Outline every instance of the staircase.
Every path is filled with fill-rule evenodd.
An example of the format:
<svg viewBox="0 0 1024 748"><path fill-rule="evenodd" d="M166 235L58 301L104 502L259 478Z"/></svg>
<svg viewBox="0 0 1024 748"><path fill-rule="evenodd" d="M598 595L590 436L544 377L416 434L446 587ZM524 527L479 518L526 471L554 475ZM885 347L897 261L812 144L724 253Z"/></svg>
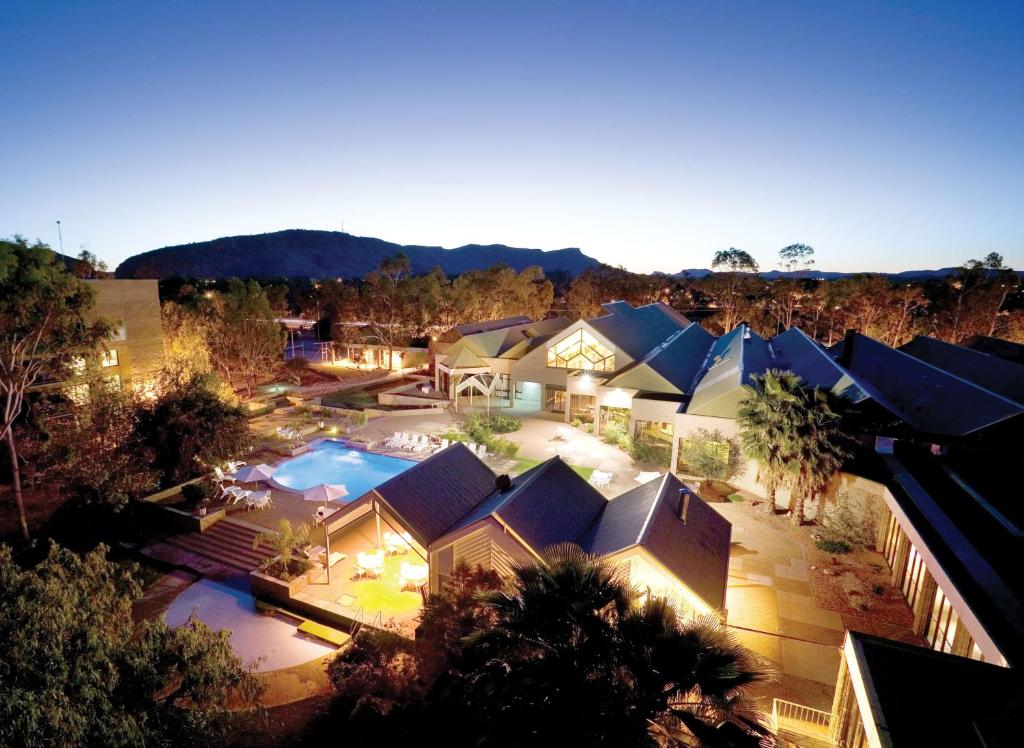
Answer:
<svg viewBox="0 0 1024 748"><path fill-rule="evenodd" d="M250 572L258 567L275 554L264 544L253 550L253 541L260 531L247 524L226 518L209 527L205 532L192 532L168 538L167 543L220 563Z"/></svg>

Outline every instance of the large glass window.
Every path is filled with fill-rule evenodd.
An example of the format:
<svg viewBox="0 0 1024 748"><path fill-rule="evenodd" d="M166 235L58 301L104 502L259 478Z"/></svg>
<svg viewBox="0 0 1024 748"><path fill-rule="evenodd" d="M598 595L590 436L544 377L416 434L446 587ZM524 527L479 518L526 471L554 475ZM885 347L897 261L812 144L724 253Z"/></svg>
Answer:
<svg viewBox="0 0 1024 748"><path fill-rule="evenodd" d="M614 371L614 353L586 331L581 329L563 339L549 348L547 352L547 366L558 368L593 371Z"/></svg>
<svg viewBox="0 0 1024 748"><path fill-rule="evenodd" d="M953 643L958 623L958 616L941 589L936 589L929 624L927 637L931 647L935 650L948 653L952 651Z"/></svg>
<svg viewBox="0 0 1024 748"><path fill-rule="evenodd" d="M909 550L907 565L902 585L902 590L912 611L914 610L917 598L922 584L925 568L922 559L912 544Z"/></svg>

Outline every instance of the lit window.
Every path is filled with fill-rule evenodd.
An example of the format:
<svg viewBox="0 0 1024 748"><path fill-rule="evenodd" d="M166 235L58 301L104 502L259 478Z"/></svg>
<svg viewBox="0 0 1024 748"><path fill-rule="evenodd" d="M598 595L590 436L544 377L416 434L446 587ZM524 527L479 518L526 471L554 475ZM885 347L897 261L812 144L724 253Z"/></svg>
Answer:
<svg viewBox="0 0 1024 748"><path fill-rule="evenodd" d="M114 341L122 341L126 339L126 328L123 322L115 326L112 334L110 339Z"/></svg>
<svg viewBox="0 0 1024 748"><path fill-rule="evenodd" d="M927 634L928 642L932 649L948 653L952 651L953 644L958 624L958 615L940 588L936 590L931 612Z"/></svg>
<svg viewBox="0 0 1024 748"><path fill-rule="evenodd" d="M592 371L614 371L614 353L599 342L592 335L581 329L550 347L547 352L547 363L549 367Z"/></svg>
<svg viewBox="0 0 1024 748"><path fill-rule="evenodd" d="M102 357L102 367L106 368L111 367L118 366L118 354L116 349L112 349L103 352Z"/></svg>

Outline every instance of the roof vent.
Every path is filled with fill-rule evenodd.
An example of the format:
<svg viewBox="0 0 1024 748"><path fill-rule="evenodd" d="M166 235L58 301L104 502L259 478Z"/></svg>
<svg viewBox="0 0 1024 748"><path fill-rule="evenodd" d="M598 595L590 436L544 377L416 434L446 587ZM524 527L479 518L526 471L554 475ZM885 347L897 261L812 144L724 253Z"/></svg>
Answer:
<svg viewBox="0 0 1024 748"><path fill-rule="evenodd" d="M679 517L683 524L686 524L688 516L688 511L691 498L691 492L686 488L684 487L679 489L680 503Z"/></svg>
<svg viewBox="0 0 1024 748"><path fill-rule="evenodd" d="M496 477L495 482L495 488L500 493L504 493L510 490L513 486L511 479L508 474L503 474Z"/></svg>

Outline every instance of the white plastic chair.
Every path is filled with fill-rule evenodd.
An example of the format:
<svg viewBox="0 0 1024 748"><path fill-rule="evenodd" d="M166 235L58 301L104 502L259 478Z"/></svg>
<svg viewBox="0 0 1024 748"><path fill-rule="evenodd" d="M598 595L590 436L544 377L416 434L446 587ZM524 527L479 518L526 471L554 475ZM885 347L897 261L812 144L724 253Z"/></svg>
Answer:
<svg viewBox="0 0 1024 748"><path fill-rule="evenodd" d="M484 444L479 444L476 455L477 454L478 458L482 459L486 458L487 454L487 446Z"/></svg>

